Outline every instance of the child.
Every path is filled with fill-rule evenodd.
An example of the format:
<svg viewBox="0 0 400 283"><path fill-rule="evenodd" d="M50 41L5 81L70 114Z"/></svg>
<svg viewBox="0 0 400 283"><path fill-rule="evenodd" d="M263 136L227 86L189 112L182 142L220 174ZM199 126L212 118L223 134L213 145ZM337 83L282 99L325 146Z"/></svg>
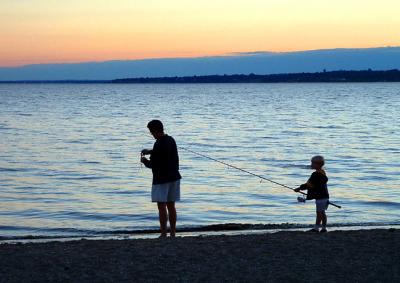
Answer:
<svg viewBox="0 0 400 283"><path fill-rule="evenodd" d="M307 182L295 190L296 193L302 190L307 190L307 200L315 199L316 207L316 220L315 227L309 231L313 232L317 232L323 233L327 232L326 226L327 222L327 217L325 211L327 210L329 203L329 195L327 185L328 179L325 172L323 168L325 162L323 156L314 156L311 160L311 168L315 170L311 175ZM320 232L319 229L322 222L322 228Z"/></svg>

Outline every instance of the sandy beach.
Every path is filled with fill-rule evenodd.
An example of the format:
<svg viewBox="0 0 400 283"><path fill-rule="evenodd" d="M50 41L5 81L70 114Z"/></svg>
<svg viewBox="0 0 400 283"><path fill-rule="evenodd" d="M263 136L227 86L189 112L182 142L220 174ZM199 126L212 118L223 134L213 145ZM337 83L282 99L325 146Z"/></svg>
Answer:
<svg viewBox="0 0 400 283"><path fill-rule="evenodd" d="M106 240L84 240L65 242L31 243L23 244L0 244L0 282L7 282L176 282L343 282L400 282L400 229L383 230L335 231L325 234L312 234L304 232L280 232L271 234L224 236L205 236L170 239Z"/></svg>

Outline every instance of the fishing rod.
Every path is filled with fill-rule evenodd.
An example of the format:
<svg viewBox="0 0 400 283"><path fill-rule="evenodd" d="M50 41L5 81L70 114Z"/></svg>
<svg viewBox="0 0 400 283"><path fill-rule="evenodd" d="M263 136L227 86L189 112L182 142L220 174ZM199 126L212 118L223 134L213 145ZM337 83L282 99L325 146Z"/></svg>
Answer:
<svg viewBox="0 0 400 283"><path fill-rule="evenodd" d="M245 173L259 178L280 186L291 190L295 192L295 189L284 184L275 181L258 174L249 171L236 166L217 159L206 155L181 146L178 146L178 148L194 154L205 158L224 165L231 168L241 171ZM338 208L341 208L341 206L336 204L329 201L329 204ZM301 195L307 196L307 193L306 193L299 191L298 193L303 194Z"/></svg>

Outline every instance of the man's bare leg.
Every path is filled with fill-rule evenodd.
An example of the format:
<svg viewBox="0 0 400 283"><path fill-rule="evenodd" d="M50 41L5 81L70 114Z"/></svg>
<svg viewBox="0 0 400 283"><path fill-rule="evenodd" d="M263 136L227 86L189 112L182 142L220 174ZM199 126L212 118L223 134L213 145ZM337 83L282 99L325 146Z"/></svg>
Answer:
<svg viewBox="0 0 400 283"><path fill-rule="evenodd" d="M163 238L167 236L167 221L168 217L167 214L166 203L162 202L158 202L157 204L159 212L159 220L160 224L161 236L159 237L163 237Z"/></svg>
<svg viewBox="0 0 400 283"><path fill-rule="evenodd" d="M316 219L316 225L319 226L320 226L323 218L323 212L317 212Z"/></svg>
<svg viewBox="0 0 400 283"><path fill-rule="evenodd" d="M170 225L170 235L171 237L175 237L176 233L176 227L177 215L175 206L175 202L167 202L168 213Z"/></svg>

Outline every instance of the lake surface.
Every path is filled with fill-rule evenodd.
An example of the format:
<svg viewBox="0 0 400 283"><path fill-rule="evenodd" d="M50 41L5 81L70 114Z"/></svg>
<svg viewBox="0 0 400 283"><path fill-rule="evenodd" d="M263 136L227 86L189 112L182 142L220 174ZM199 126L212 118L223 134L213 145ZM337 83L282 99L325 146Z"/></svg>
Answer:
<svg viewBox="0 0 400 283"><path fill-rule="evenodd" d="M158 217L155 204L150 203L151 171L139 164L139 151L144 148L151 148L154 141L146 129L147 121L158 117L165 123L167 133L173 136L179 145L294 187L306 181L311 172L306 166L313 155L320 154L325 155L331 200L343 206L342 210L330 206L328 212L329 222L342 225L351 224L400 224L400 83L391 83L321 84L152 84L144 85L74 84L0 84L0 236L88 234L158 228ZM228 223L287 223L310 224L314 222L314 202L298 203L296 194L286 189L203 158L181 149L182 200L178 205L178 225L189 227Z"/></svg>

